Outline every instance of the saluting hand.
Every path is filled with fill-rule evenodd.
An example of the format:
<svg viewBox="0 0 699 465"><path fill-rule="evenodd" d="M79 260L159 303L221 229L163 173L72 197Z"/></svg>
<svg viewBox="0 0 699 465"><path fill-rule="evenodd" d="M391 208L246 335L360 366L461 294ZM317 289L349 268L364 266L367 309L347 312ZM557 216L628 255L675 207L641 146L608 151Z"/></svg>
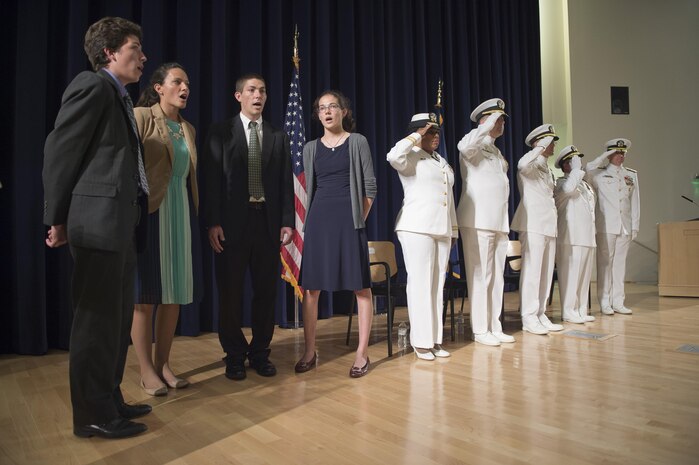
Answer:
<svg viewBox="0 0 699 465"><path fill-rule="evenodd" d="M421 128L416 131L423 138L426 133L432 126L430 123L428 123L423 127Z"/></svg>
<svg viewBox="0 0 699 465"><path fill-rule="evenodd" d="M570 162L571 171L582 170L582 165L580 157L576 155L577 156L573 156Z"/></svg>
<svg viewBox="0 0 699 465"><path fill-rule="evenodd" d="M536 142L536 147L538 147L547 148L553 141L553 137L551 136L547 136L543 138Z"/></svg>

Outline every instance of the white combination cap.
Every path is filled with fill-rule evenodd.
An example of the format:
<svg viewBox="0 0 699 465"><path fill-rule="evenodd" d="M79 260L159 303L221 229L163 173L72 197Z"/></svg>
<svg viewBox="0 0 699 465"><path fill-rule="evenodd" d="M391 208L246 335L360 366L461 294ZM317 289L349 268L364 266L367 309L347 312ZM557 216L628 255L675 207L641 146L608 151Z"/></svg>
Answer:
<svg viewBox="0 0 699 465"><path fill-rule="evenodd" d="M559 140L559 137L555 134L555 130L553 125L549 124L544 124L531 131L525 140L526 145L530 147L534 147L534 144L539 140L552 135L554 141Z"/></svg>
<svg viewBox="0 0 699 465"><path fill-rule="evenodd" d="M579 152L577 148L573 145L568 145L561 150L555 162L555 167L560 169L563 162L571 159L575 156L583 157L585 155Z"/></svg>
<svg viewBox="0 0 699 465"><path fill-rule="evenodd" d="M508 116L505 112L505 104L503 100L498 98L493 98L488 100L487 100L476 107L470 115L470 119L474 122L478 123L483 116L489 115L493 113L501 113L506 116Z"/></svg>

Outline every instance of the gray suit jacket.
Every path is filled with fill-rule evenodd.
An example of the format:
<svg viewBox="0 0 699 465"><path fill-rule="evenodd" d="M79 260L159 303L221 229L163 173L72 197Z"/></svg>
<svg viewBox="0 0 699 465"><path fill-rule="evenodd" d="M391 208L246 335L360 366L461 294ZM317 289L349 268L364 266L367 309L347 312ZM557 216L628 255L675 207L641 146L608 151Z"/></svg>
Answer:
<svg viewBox="0 0 699 465"><path fill-rule="evenodd" d="M74 246L112 251L122 251L133 241L141 210L138 199L137 173L138 139L131 127L125 105L114 80L104 70L96 73L85 71L75 77L64 93L54 129L47 138L44 149L43 181L44 185L44 224L49 225L67 224L68 242Z"/></svg>

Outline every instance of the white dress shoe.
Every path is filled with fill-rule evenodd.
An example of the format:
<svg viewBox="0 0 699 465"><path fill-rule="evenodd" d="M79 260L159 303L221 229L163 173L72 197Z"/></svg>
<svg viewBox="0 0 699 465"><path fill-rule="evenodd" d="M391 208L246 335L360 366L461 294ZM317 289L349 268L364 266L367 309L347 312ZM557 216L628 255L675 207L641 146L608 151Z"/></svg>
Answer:
<svg viewBox="0 0 699 465"><path fill-rule="evenodd" d="M545 314L543 314L539 316L539 320L540 322L548 331L553 332L562 331L564 328L564 326L559 324L555 324L551 322Z"/></svg>
<svg viewBox="0 0 699 465"><path fill-rule="evenodd" d="M431 361L435 360L435 356L430 349L428 349L414 348L414 351L417 358L422 360Z"/></svg>
<svg viewBox="0 0 699 465"><path fill-rule="evenodd" d="M492 332L491 334L501 343L513 343L515 342L515 338L502 332Z"/></svg>
<svg viewBox="0 0 699 465"><path fill-rule="evenodd" d="M473 340L478 343L485 345L492 346L499 346L500 342L492 333L488 332L481 334L473 334Z"/></svg>
<svg viewBox="0 0 699 465"><path fill-rule="evenodd" d="M582 317L576 312L570 312L563 317L563 321L576 324L584 324L586 320Z"/></svg>
<svg viewBox="0 0 699 465"><path fill-rule="evenodd" d="M601 309L601 313L605 315L612 315L614 314L614 310L610 307L602 307Z"/></svg>
<svg viewBox="0 0 699 465"><path fill-rule="evenodd" d="M450 352L447 351L443 349L441 345L437 344L431 350L432 353L435 357L446 358L451 356Z"/></svg>
<svg viewBox="0 0 699 465"><path fill-rule="evenodd" d="M523 331L539 335L547 335L549 331L544 327L538 319L533 318L529 321L523 320Z"/></svg>
<svg viewBox="0 0 699 465"><path fill-rule="evenodd" d="M618 307L613 308L613 312L619 313L622 314L632 314L632 310L622 305L623 306L616 308Z"/></svg>
<svg viewBox="0 0 699 465"><path fill-rule="evenodd" d="M591 322L595 321L596 318L594 316L590 315L589 316L586 312L584 313L580 313L581 316L585 322Z"/></svg>

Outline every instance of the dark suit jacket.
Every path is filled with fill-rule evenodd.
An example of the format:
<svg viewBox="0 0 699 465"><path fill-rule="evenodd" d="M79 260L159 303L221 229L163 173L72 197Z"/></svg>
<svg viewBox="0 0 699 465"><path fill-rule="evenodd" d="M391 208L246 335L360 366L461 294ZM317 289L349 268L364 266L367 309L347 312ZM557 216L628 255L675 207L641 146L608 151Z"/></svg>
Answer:
<svg viewBox="0 0 699 465"><path fill-rule="evenodd" d="M139 141L131 128L125 105L115 82L105 71L93 72L86 71L79 74L69 85L63 95L61 107L53 130L47 138L44 150L43 180L44 184L44 221L46 225L66 224L69 243L74 246L112 251L123 251L134 238L134 229L139 220L138 189L137 158Z"/></svg>
<svg viewBox="0 0 699 465"><path fill-rule="evenodd" d="M249 196L248 185L248 147L242 122L238 114L231 119L212 125L206 140L201 161L202 215L207 226L222 225L227 240L234 240L242 232L248 213ZM295 223L294 199L289 140L285 132L276 129L263 119L262 162L262 177L265 193L266 210L270 236L274 243L278 243L280 228L284 226L293 228Z"/></svg>

